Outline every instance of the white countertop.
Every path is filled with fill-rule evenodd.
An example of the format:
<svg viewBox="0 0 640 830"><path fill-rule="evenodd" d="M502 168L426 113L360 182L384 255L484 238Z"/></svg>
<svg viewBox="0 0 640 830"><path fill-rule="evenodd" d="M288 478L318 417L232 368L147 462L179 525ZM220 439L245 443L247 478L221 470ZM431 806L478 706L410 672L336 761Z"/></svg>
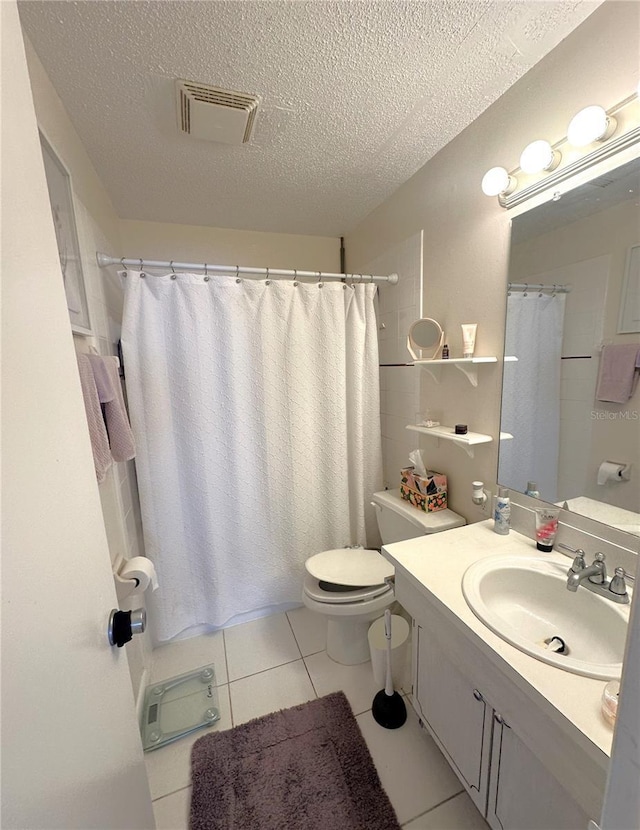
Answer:
<svg viewBox="0 0 640 830"><path fill-rule="evenodd" d="M607 767L611 749L613 731L601 714L601 697L606 681L570 673L538 660L504 641L481 622L467 605L461 586L463 574L470 565L481 559L498 554L550 557L568 567L570 559L558 553L544 554L537 552L535 542L512 530L507 537L493 533L493 521L488 520L431 536L385 545L382 552L394 565L399 572L409 576L420 589L433 597L456 618L455 622L491 660L556 720L577 730L575 737L588 753L603 767Z"/></svg>

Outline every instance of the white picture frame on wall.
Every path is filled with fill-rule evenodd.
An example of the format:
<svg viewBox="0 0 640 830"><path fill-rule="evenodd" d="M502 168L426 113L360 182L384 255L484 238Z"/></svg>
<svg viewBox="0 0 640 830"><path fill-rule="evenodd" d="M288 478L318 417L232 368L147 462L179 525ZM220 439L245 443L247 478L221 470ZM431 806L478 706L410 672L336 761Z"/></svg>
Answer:
<svg viewBox="0 0 640 830"><path fill-rule="evenodd" d="M74 208L70 174L41 130L40 140L61 268L72 331L80 334L91 335L92 333L78 239L76 219Z"/></svg>
<svg viewBox="0 0 640 830"><path fill-rule="evenodd" d="M627 252L625 272L621 295L617 333L640 333L640 243L630 247Z"/></svg>

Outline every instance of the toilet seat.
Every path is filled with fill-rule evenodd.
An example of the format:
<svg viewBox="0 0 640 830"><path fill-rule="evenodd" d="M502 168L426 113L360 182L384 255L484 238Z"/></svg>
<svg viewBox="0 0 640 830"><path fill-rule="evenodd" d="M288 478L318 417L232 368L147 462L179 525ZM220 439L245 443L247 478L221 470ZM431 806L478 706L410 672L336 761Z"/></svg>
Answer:
<svg viewBox="0 0 640 830"><path fill-rule="evenodd" d="M364 587L357 587L350 591L331 591L321 587L319 580L309 574L305 576L304 587L304 592L309 598L317 602L334 605L335 604L358 603L364 602L394 591L392 587L384 583L372 586Z"/></svg>
<svg viewBox="0 0 640 830"><path fill-rule="evenodd" d="M317 580L330 583L361 588L365 586L379 586L385 587L384 582L386 578L393 576L394 568L378 551L359 548L343 548L324 551L311 557L306 561L305 566L308 573ZM342 596L349 596L343 592ZM343 602L349 601L343 598Z"/></svg>

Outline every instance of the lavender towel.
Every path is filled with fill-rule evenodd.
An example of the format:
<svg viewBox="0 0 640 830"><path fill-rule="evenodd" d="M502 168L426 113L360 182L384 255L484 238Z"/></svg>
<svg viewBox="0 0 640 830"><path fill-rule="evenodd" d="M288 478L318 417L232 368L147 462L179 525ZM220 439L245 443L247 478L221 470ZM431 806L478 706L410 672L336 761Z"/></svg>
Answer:
<svg viewBox="0 0 640 830"><path fill-rule="evenodd" d="M99 484L104 481L106 474L112 463L112 457L91 362L87 355L79 354L77 360L82 391L87 419L97 479Z"/></svg>
<svg viewBox="0 0 640 830"><path fill-rule="evenodd" d="M118 462L130 460L135 457L135 441L130 425L124 401L120 379L118 373L118 361L116 357L104 357L102 360L113 391L113 399L104 402L105 420L113 459Z"/></svg>
<svg viewBox="0 0 640 830"><path fill-rule="evenodd" d="M88 353L87 356L91 364L94 376L99 399L103 404L114 400L116 395L106 359L97 354Z"/></svg>
<svg viewBox="0 0 640 830"><path fill-rule="evenodd" d="M618 403L623 404L630 400L634 393L638 380L638 371L640 360L640 344L626 344L624 345L609 345L604 347L601 358L596 394L596 399L600 401Z"/></svg>

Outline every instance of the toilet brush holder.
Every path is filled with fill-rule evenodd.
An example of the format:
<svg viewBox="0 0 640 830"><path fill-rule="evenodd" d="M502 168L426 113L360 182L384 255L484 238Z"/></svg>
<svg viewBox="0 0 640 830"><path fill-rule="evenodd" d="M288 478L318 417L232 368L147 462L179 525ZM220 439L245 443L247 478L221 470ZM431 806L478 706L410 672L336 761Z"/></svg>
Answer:
<svg viewBox="0 0 640 830"><path fill-rule="evenodd" d="M387 729L395 729L400 727L406 722L407 716L406 705L401 695L393 689L391 658L391 613L388 608L385 612L386 664L386 677L385 688L381 690L375 695L372 705L372 714L377 723Z"/></svg>

